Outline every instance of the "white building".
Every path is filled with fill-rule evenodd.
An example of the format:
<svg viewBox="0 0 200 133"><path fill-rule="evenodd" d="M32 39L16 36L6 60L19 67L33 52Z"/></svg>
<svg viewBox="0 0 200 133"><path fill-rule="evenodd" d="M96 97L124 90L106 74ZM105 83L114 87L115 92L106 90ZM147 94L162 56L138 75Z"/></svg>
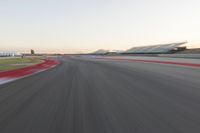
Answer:
<svg viewBox="0 0 200 133"><path fill-rule="evenodd" d="M0 57L12 57L16 56L17 53L15 52L10 52L4 51L0 51Z"/></svg>

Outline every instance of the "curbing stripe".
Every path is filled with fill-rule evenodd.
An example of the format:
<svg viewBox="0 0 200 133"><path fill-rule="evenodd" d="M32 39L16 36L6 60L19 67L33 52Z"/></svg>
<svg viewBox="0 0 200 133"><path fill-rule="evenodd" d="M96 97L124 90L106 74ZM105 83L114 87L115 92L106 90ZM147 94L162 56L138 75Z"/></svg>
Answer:
<svg viewBox="0 0 200 133"><path fill-rule="evenodd" d="M13 70L0 72L0 85L3 84L19 79L35 74L52 68L58 65L59 63L58 61L52 60L44 60L44 62L42 62L42 63L31 66L26 67L24 68Z"/></svg>

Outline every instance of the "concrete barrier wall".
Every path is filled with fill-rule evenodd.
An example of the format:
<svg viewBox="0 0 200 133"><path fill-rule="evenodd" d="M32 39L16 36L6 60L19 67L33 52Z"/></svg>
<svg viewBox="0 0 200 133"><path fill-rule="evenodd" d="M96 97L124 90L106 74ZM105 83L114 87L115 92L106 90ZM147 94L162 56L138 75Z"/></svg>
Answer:
<svg viewBox="0 0 200 133"><path fill-rule="evenodd" d="M200 59L200 54L160 54L157 56L162 57L166 57L179 58L187 58Z"/></svg>

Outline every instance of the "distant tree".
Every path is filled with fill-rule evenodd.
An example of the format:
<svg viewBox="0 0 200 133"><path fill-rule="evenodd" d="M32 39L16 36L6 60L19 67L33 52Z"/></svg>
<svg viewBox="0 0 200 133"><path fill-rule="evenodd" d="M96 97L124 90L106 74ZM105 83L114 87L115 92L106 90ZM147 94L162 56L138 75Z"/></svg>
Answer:
<svg viewBox="0 0 200 133"><path fill-rule="evenodd" d="M22 54L21 56L22 60L24 58L24 54Z"/></svg>
<svg viewBox="0 0 200 133"><path fill-rule="evenodd" d="M32 55L36 53L35 52L32 48L31 50L31 53Z"/></svg>

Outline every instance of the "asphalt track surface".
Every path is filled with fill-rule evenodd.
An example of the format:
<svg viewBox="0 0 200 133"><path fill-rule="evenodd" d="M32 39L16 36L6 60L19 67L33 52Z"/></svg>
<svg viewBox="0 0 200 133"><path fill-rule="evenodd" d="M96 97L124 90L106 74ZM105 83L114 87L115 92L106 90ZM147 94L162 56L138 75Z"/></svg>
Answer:
<svg viewBox="0 0 200 133"><path fill-rule="evenodd" d="M59 59L60 65L47 71L6 84L0 86L0 133L200 133L200 69L196 68L162 64L137 62L117 61L93 59L89 59L74 57L63 57Z"/></svg>

